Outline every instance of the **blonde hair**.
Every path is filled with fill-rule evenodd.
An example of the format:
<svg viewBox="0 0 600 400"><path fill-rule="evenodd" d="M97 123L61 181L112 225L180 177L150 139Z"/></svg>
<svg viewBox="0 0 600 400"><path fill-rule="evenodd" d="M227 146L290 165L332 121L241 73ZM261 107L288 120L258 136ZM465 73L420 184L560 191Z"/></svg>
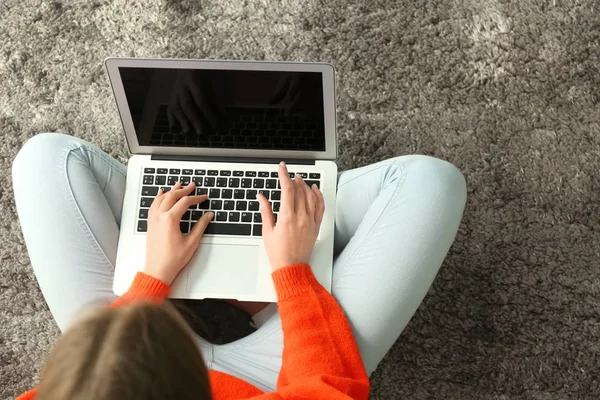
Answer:
<svg viewBox="0 0 600 400"><path fill-rule="evenodd" d="M129 399L160 400L176 398L181 399L208 400L212 399L207 369L191 331L177 311L167 303L159 305L148 302L138 302L118 308L103 308L83 317L64 333L49 356L42 372L36 400L122 400Z"/></svg>

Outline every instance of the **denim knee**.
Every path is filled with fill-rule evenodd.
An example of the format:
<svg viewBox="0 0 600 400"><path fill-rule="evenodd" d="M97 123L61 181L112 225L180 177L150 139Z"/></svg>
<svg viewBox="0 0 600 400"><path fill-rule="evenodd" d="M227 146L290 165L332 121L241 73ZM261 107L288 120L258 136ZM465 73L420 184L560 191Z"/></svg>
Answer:
<svg viewBox="0 0 600 400"><path fill-rule="evenodd" d="M413 155L406 157L398 157L391 160L393 167L398 173L402 175L402 179L397 180L399 184L409 180L431 193L435 193L447 199L447 201L454 201L463 208L466 201L466 181L461 171L452 164L446 161L432 157L423 155Z"/></svg>
<svg viewBox="0 0 600 400"><path fill-rule="evenodd" d="M12 171L13 179L22 171L27 168L34 168L43 170L46 163L45 160L49 160L57 156L63 148L68 145L73 138L64 134L52 133L42 133L34 136L25 143L19 151L12 164Z"/></svg>

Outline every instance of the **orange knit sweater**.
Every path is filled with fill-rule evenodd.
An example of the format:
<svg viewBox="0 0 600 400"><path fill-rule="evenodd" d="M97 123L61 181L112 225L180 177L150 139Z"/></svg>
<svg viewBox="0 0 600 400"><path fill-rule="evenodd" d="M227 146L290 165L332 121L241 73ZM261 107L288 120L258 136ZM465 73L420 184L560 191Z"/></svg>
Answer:
<svg viewBox="0 0 600 400"><path fill-rule="evenodd" d="M309 399L314 400L322 399L333 400L367 399L369 392L369 381L350 327L340 307L335 300L316 280L308 264L298 264L285 267L272 274L277 294L284 338L284 347L282 357L282 366L278 379L276 392L265 393L248 383L230 375L215 371L209 371L210 379L214 400L252 399L257 400ZM170 287L159 280L140 272L136 276L128 292L116 300L113 306L118 306L139 299L153 299L160 302L167 297ZM30 400L35 398L36 388L20 396L16 400Z"/></svg>

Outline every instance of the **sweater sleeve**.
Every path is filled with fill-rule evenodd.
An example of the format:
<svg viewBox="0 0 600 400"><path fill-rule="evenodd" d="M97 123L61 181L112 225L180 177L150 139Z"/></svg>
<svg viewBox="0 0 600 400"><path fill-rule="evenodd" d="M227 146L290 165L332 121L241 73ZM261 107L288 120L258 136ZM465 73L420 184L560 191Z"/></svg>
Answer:
<svg viewBox="0 0 600 400"><path fill-rule="evenodd" d="M112 307L119 307L119 306L131 303L137 300L148 300L160 305L167 296L170 290L170 286L159 280L149 275L138 271L128 291L118 298L112 305Z"/></svg>
<svg viewBox="0 0 600 400"><path fill-rule="evenodd" d="M326 399L330 400L345 399L368 399L370 384L356 343L349 324L341 308L336 301L318 282L307 264L297 264L280 269L272 274L277 294L284 338L283 361L277 384L277 393L264 394L265 398L282 399Z"/></svg>

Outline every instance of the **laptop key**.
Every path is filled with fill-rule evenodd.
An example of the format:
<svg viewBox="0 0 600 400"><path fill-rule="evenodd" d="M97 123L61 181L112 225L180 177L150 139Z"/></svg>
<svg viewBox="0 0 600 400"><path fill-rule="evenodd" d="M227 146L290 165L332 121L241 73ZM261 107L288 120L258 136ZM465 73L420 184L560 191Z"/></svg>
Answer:
<svg viewBox="0 0 600 400"><path fill-rule="evenodd" d="M193 170L191 169L183 169L182 172L183 175L193 175Z"/></svg>
<svg viewBox="0 0 600 400"><path fill-rule="evenodd" d="M210 209L213 210L221 210L222 208L222 201L220 200L211 200L210 203Z"/></svg>
<svg viewBox="0 0 600 400"><path fill-rule="evenodd" d="M281 198L281 191L279 190L274 190L272 191L271 192L271 200L280 200Z"/></svg>
<svg viewBox="0 0 600 400"><path fill-rule="evenodd" d="M258 189L264 188L264 179L254 179L253 182L253 188Z"/></svg>
<svg viewBox="0 0 600 400"><path fill-rule="evenodd" d="M246 177L256 177L256 172L254 171L246 171L245 174Z"/></svg>
<svg viewBox="0 0 600 400"><path fill-rule="evenodd" d="M167 180L167 185L172 186L174 186L178 181L178 176L174 176L170 175Z"/></svg>
<svg viewBox="0 0 600 400"><path fill-rule="evenodd" d="M259 203L256 201L250 201L248 210L253 211L259 211Z"/></svg>
<svg viewBox="0 0 600 400"><path fill-rule="evenodd" d="M262 218L261 213L254 213L253 220L256 223L262 223Z"/></svg>
<svg viewBox="0 0 600 400"><path fill-rule="evenodd" d="M140 201L140 207L145 208L149 208L151 205L154 199L155 198L142 197Z"/></svg>
<svg viewBox="0 0 600 400"><path fill-rule="evenodd" d="M250 200L256 200L257 190L247 190L246 193L246 198Z"/></svg>
<svg viewBox="0 0 600 400"><path fill-rule="evenodd" d="M229 221L232 222L239 222L240 218L240 213L238 212L230 212L229 215Z"/></svg>
<svg viewBox="0 0 600 400"><path fill-rule="evenodd" d="M234 210L235 208L235 202L232 200L224 200L223 205L223 209L226 210Z"/></svg>
<svg viewBox="0 0 600 400"><path fill-rule="evenodd" d="M148 209L140 209L139 212L139 219L147 219L148 217Z"/></svg>
<svg viewBox="0 0 600 400"><path fill-rule="evenodd" d="M158 185L165 185L166 183L166 176L164 175L159 175L155 177L155 184Z"/></svg>
<svg viewBox="0 0 600 400"><path fill-rule="evenodd" d="M201 186L203 182L203 178L199 176L194 176L192 179L192 180L196 185L197 186Z"/></svg>
<svg viewBox="0 0 600 400"><path fill-rule="evenodd" d="M233 196L233 190L231 189L222 189L222 192L221 197L224 199L231 199Z"/></svg>
<svg viewBox="0 0 600 400"><path fill-rule="evenodd" d="M197 196L206 195L208 194L208 189L206 188L197 188L196 190L196 194Z"/></svg>
<svg viewBox="0 0 600 400"><path fill-rule="evenodd" d="M185 221L181 221L183 222L180 222L180 229L183 234L185 234L189 233L189 222Z"/></svg>
<svg viewBox="0 0 600 400"><path fill-rule="evenodd" d="M308 178L308 174L304 172L300 172L296 174L300 175L301 178L306 179Z"/></svg>
<svg viewBox="0 0 600 400"><path fill-rule="evenodd" d="M277 180L273 179L268 179L267 178L265 187L268 189L273 189L277 188Z"/></svg>
<svg viewBox="0 0 600 400"><path fill-rule="evenodd" d="M192 179L188 176L182 176L180 180L182 184L182 186L185 186L189 184L191 180Z"/></svg>
<svg viewBox="0 0 600 400"><path fill-rule="evenodd" d="M258 177L269 177L269 172L261 171L259 172L258 173Z"/></svg>
<svg viewBox="0 0 600 400"><path fill-rule="evenodd" d="M235 189L234 192L234 199L244 199L245 197L245 190L243 189Z"/></svg>
<svg viewBox="0 0 600 400"><path fill-rule="evenodd" d="M270 175L271 178L278 178L278 172L271 172Z"/></svg>
<svg viewBox="0 0 600 400"><path fill-rule="evenodd" d="M169 172L169 174L175 175L179 175L181 172L181 170L179 169L170 169Z"/></svg>
<svg viewBox="0 0 600 400"><path fill-rule="evenodd" d="M219 177L218 179L217 177L217 184L216 182L217 187L227 187L227 178L223 178Z"/></svg>
<svg viewBox="0 0 600 400"><path fill-rule="evenodd" d="M272 208L273 212L279 212L280 210L280 202L278 201L272 203Z"/></svg>
<svg viewBox="0 0 600 400"><path fill-rule="evenodd" d="M164 168L158 168L157 171L158 174L166 174L168 173L168 169Z"/></svg>
<svg viewBox="0 0 600 400"><path fill-rule="evenodd" d="M247 202L245 201L239 200L235 202L237 203L236 204L235 209L239 211L246 211L247 209Z"/></svg>
<svg viewBox="0 0 600 400"><path fill-rule="evenodd" d="M137 228L137 232L147 232L147 221L145 220L139 220L138 223Z"/></svg>
<svg viewBox="0 0 600 400"><path fill-rule="evenodd" d="M204 234L212 234L235 235L242 235L247 236L251 235L251 224L222 223L218 223L212 222L208 224Z"/></svg>
<svg viewBox="0 0 600 400"><path fill-rule="evenodd" d="M204 169L198 169L194 171L195 176L196 175L200 175L201 176L206 175L206 170Z"/></svg>
<svg viewBox="0 0 600 400"><path fill-rule="evenodd" d="M218 176L218 171L216 170L208 170L207 173L207 175L212 176Z"/></svg>
<svg viewBox="0 0 600 400"><path fill-rule="evenodd" d="M268 190L259 190L258 192L259 194L263 194L266 198L268 201L269 199L269 195L270 191Z"/></svg>
<svg viewBox="0 0 600 400"><path fill-rule="evenodd" d="M218 211L216 214L216 221L218 221L222 222L227 221L227 217L228 213L223 211Z"/></svg>
<svg viewBox="0 0 600 400"><path fill-rule="evenodd" d="M320 173L310 173L309 176L310 179L320 179Z"/></svg>
<svg viewBox="0 0 600 400"><path fill-rule="evenodd" d="M203 215L203 211L193 211L191 215L191 218L194 222L195 221L199 220L202 216Z"/></svg>
<svg viewBox="0 0 600 400"><path fill-rule="evenodd" d="M155 173L155 168L144 168L144 173L148 173L152 174Z"/></svg>
<svg viewBox="0 0 600 400"><path fill-rule="evenodd" d="M210 201L207 200L203 202L198 204L198 209L207 210L208 210L210 205Z"/></svg>
<svg viewBox="0 0 600 400"><path fill-rule="evenodd" d="M144 175L143 180L143 184L146 185L152 185L154 182L154 176L152 175Z"/></svg>
<svg viewBox="0 0 600 400"><path fill-rule="evenodd" d="M317 188L321 189L320 188L320 181L314 180L306 180L305 183L310 187L312 187L313 184L316 184Z"/></svg>
<svg viewBox="0 0 600 400"><path fill-rule="evenodd" d="M241 217L241 221L244 222L252 222L252 217L253 219L252 212L242 212Z"/></svg>
<svg viewBox="0 0 600 400"><path fill-rule="evenodd" d="M213 177L206 177L204 180L204 185L208 187L214 187L215 185L215 178Z"/></svg>
<svg viewBox="0 0 600 400"><path fill-rule="evenodd" d="M243 171L233 171L233 175L232 173L233 176L237 176L239 177L244 175Z"/></svg>
<svg viewBox="0 0 600 400"><path fill-rule="evenodd" d="M246 178L245 178L241 180L241 187L244 188L251 188L252 186L252 179Z"/></svg>
<svg viewBox="0 0 600 400"><path fill-rule="evenodd" d="M191 216L191 212L189 210L185 212L181 218L181 220L189 220Z"/></svg>
<svg viewBox="0 0 600 400"><path fill-rule="evenodd" d="M161 187L161 189L163 192L164 193L168 193L171 189L171 187L165 186L163 187Z"/></svg>
<svg viewBox="0 0 600 400"><path fill-rule="evenodd" d="M262 224L255 224L254 223L253 228L252 236L262 236Z"/></svg>
<svg viewBox="0 0 600 400"><path fill-rule="evenodd" d="M220 176L231 176L231 171L223 170L220 171Z"/></svg>
<svg viewBox="0 0 600 400"><path fill-rule="evenodd" d="M213 199L217 199L219 198L221 194L221 190L219 189L210 189L209 196L209 198Z"/></svg>
<svg viewBox="0 0 600 400"><path fill-rule="evenodd" d="M158 192L158 187L154 186L143 186L142 189L142 196L156 196Z"/></svg>
<svg viewBox="0 0 600 400"><path fill-rule="evenodd" d="M239 187L240 179L238 178L229 178L228 186L232 188L237 188Z"/></svg>

